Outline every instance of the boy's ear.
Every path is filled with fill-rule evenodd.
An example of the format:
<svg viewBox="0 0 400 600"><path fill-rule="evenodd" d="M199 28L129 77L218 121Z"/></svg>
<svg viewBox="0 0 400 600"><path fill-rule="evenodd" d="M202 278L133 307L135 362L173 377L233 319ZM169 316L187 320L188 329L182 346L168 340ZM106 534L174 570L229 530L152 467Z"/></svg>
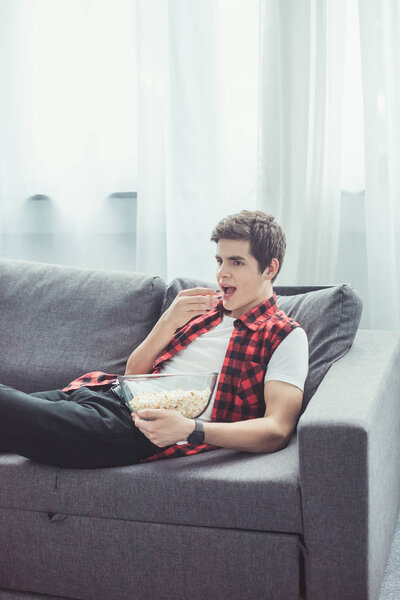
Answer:
<svg viewBox="0 0 400 600"><path fill-rule="evenodd" d="M264 272L266 276L266 279L271 280L276 274L279 268L279 261L275 258L274 257L271 261L270 265L267 266Z"/></svg>

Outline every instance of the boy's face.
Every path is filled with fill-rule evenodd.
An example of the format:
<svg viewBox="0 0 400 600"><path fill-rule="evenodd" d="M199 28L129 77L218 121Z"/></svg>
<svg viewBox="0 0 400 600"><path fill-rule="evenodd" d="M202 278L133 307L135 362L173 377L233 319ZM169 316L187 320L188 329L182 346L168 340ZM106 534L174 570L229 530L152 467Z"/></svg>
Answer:
<svg viewBox="0 0 400 600"><path fill-rule="evenodd" d="M231 312L229 316L236 318L240 317L272 296L273 292L271 281L277 270L277 266L267 267L263 274L259 273L258 263L255 257L250 254L250 243L246 240L240 240L220 239L217 245L216 257L217 265L217 271L216 276L222 295L224 309Z"/></svg>

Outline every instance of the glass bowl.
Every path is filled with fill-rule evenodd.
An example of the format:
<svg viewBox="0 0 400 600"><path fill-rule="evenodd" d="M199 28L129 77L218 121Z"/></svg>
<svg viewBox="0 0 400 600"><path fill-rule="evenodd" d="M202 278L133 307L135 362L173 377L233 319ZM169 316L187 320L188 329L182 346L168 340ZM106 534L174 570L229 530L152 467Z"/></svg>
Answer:
<svg viewBox="0 0 400 600"><path fill-rule="evenodd" d="M118 381L121 387L122 395L132 413L145 408L155 408L176 409L184 416L190 418L197 418L206 410L212 397L218 376L218 372L203 372L199 373L174 373L118 376Z"/></svg>

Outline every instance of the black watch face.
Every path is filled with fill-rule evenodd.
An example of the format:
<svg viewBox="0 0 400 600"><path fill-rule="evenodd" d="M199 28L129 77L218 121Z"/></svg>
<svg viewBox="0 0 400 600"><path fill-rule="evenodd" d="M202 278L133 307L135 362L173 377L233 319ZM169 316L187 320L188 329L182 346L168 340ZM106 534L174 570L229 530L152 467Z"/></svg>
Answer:
<svg viewBox="0 0 400 600"><path fill-rule="evenodd" d="M189 435L188 440L188 442L193 445L197 445L199 443L198 439L199 437L199 433L197 432L193 432Z"/></svg>
<svg viewBox="0 0 400 600"><path fill-rule="evenodd" d="M202 422L203 421L196 420L195 423L195 430L189 435L187 439L188 443L193 444L191 445L196 445L200 444L204 442L204 426Z"/></svg>
<svg viewBox="0 0 400 600"><path fill-rule="evenodd" d="M188 442L193 445L197 445L203 443L204 439L204 432L202 431L197 431L195 430L190 434L188 438Z"/></svg>

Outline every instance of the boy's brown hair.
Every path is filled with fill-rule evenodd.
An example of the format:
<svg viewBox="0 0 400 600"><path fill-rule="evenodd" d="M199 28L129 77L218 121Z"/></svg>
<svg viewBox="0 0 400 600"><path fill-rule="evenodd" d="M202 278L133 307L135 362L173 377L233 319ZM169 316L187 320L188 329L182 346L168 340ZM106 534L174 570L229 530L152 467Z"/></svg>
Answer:
<svg viewBox="0 0 400 600"><path fill-rule="evenodd" d="M281 268L286 249L286 238L282 229L272 216L258 210L254 211L243 210L237 214L229 215L221 220L214 229L210 240L218 243L219 239L248 240L250 244L250 253L257 260L260 274L268 267L274 257L279 261L279 267L275 277L270 281L274 282Z"/></svg>

